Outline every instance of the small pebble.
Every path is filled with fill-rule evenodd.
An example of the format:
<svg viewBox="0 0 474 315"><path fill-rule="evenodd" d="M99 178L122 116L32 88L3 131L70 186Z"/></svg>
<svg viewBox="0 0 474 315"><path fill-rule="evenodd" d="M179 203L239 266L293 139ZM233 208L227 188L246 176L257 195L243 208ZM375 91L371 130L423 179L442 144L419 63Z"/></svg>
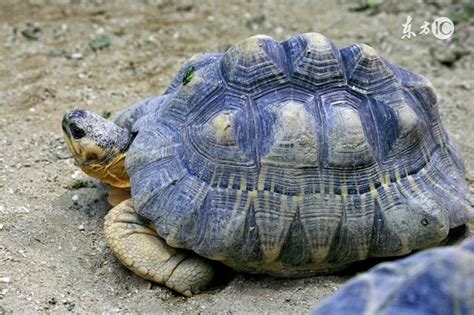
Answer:
<svg viewBox="0 0 474 315"><path fill-rule="evenodd" d="M74 179L79 179L84 177L82 172L77 170L76 170L71 177Z"/></svg>
<svg viewBox="0 0 474 315"><path fill-rule="evenodd" d="M82 59L83 55L80 53L72 53L71 56L72 59Z"/></svg>

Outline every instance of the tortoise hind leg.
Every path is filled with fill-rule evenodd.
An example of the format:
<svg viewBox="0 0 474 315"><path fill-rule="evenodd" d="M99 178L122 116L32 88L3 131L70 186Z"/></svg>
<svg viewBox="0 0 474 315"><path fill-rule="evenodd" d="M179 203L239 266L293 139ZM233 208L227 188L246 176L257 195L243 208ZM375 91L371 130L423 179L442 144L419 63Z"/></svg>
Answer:
<svg viewBox="0 0 474 315"><path fill-rule="evenodd" d="M212 279L214 272L209 262L198 256L194 255L190 252L170 247L163 239L159 237L153 227L133 209L130 198L111 209L104 219L104 234L113 253L126 267L138 275L147 279L166 286L186 296L191 296L206 287Z"/></svg>

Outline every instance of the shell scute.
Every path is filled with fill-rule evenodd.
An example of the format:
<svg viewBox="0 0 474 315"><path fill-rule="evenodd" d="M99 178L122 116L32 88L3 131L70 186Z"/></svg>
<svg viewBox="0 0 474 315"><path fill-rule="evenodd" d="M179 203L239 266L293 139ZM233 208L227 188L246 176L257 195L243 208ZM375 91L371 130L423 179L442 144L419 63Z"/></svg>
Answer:
<svg viewBox="0 0 474 315"><path fill-rule="evenodd" d="M392 70L384 59L378 55L376 51L371 47L367 45L355 44L340 50L346 71L347 83L349 87L362 94L378 94L397 89L399 85Z"/></svg>
<svg viewBox="0 0 474 315"><path fill-rule="evenodd" d="M323 35L316 33L308 33L293 37L289 40L282 43L289 57L290 73L292 79L300 85L310 89L319 88L326 88L330 86L341 86L345 84L345 74L339 51L331 41Z"/></svg>
<svg viewBox="0 0 474 315"><path fill-rule="evenodd" d="M264 89L275 87L286 81L286 75L287 71L286 66L286 57L282 48L279 43L267 36L258 35L249 38L238 43L229 49L224 55L221 62L221 69L224 77L228 85L237 90L252 93L256 93Z"/></svg>
<svg viewBox="0 0 474 315"><path fill-rule="evenodd" d="M320 107L323 118L326 131L323 142L326 143L327 155L324 160L327 167L339 168L356 168L370 165L376 162L373 151L374 143L371 145L369 141L374 140L367 137L362 119L366 118L360 113L363 100L343 91L339 91L320 95ZM365 128L370 128L373 126L368 126Z"/></svg>
<svg viewBox="0 0 474 315"><path fill-rule="evenodd" d="M225 89L217 69L211 65L208 65L196 71L192 74L192 77L187 84L182 84L173 92L173 96L160 113L160 119L164 121L178 129L182 128L189 119L201 111L203 106L213 102L213 100L220 97L225 91Z"/></svg>

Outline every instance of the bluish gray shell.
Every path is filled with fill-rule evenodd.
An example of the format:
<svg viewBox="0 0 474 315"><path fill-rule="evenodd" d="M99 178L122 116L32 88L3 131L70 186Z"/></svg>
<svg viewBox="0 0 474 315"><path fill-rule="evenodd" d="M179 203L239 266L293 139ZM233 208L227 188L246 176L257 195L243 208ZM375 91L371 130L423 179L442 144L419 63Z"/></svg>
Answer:
<svg viewBox="0 0 474 315"><path fill-rule="evenodd" d="M340 50L321 34L310 33L297 36L280 43L267 36L255 36L238 43L223 54L206 54L195 56L181 69L165 95L147 101L133 110L133 129L137 135L127 154L126 165L131 181L133 203L138 212L155 223L157 231L171 246L190 249L203 256L222 261L239 270L271 273L277 275L299 275L314 271L331 270L368 257L401 255L443 241L451 228L467 223L471 206L459 155L440 123L435 94L428 80L383 60L370 46L355 44Z"/></svg>
<svg viewBox="0 0 474 315"><path fill-rule="evenodd" d="M390 315L412 314L439 315L453 314L466 315L474 313L474 239L465 240L460 246L433 249L421 252L393 263L384 263L357 277L340 289L336 294L325 301L314 311L313 315L379 314Z"/></svg>

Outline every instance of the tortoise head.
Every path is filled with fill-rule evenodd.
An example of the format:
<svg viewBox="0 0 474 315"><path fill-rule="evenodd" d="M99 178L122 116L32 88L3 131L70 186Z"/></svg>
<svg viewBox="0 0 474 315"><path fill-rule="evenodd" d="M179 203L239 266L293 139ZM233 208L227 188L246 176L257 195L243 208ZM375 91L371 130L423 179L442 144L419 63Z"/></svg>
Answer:
<svg viewBox="0 0 474 315"><path fill-rule="evenodd" d="M90 176L100 179L104 182L116 187L130 187L130 181L125 169L125 156L132 139L131 133L128 129L120 127L112 122L105 119L94 112L78 109L65 115L62 121L62 127L67 145L77 163L82 170Z"/></svg>

